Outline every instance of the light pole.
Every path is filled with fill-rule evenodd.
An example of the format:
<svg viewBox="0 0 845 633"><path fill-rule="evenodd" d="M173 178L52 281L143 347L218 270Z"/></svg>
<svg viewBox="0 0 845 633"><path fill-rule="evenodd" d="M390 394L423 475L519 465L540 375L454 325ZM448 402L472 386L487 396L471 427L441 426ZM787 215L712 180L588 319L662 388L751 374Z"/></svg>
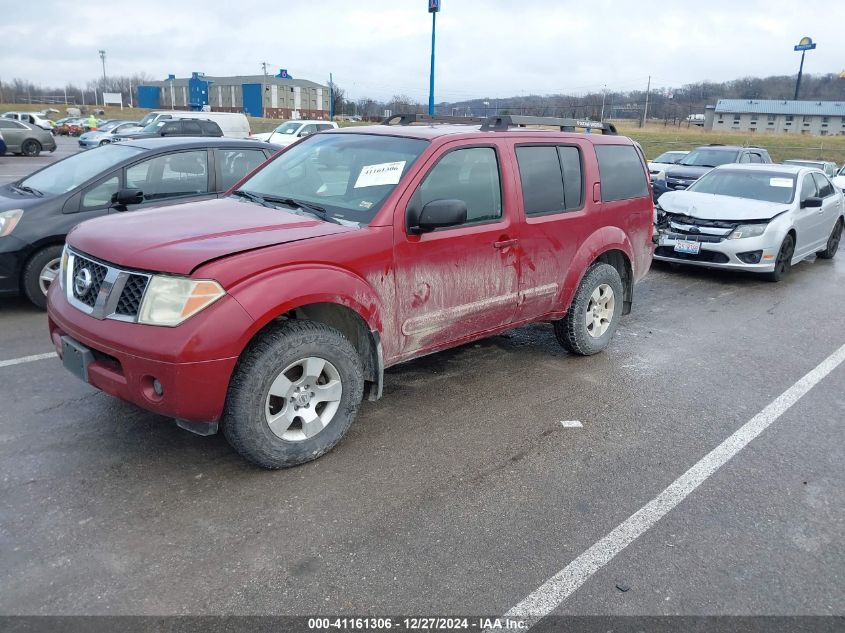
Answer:
<svg viewBox="0 0 845 633"><path fill-rule="evenodd" d="M436 22L436 15L440 10L441 0L428 0L428 10L432 15L431 57L430 66L430 82L429 103L428 114L434 116L434 92L435 70L435 44Z"/></svg>
<svg viewBox="0 0 845 633"><path fill-rule="evenodd" d="M795 88L794 100L798 100L800 87L803 71L804 58L807 50L812 50L816 48L816 43L814 43L810 37L803 37L798 44L794 46L794 51L798 51L802 52L801 60Z"/></svg>
<svg viewBox="0 0 845 633"><path fill-rule="evenodd" d="M102 63L103 77L103 83L102 92L104 93L106 89L106 72L105 67L106 51L102 49L98 51ZM95 95L95 105L96 103L96 93Z"/></svg>

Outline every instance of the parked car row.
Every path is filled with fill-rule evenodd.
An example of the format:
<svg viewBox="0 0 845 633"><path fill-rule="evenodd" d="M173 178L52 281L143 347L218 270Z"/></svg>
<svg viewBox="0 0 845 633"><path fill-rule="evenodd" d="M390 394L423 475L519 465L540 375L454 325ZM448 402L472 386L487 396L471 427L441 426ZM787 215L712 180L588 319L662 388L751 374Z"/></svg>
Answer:
<svg viewBox="0 0 845 633"><path fill-rule="evenodd" d="M31 157L37 156L43 151L52 152L56 150L56 142L51 131L46 130L36 125L9 118L0 117L0 132L3 136L5 148L0 154L7 152Z"/></svg>

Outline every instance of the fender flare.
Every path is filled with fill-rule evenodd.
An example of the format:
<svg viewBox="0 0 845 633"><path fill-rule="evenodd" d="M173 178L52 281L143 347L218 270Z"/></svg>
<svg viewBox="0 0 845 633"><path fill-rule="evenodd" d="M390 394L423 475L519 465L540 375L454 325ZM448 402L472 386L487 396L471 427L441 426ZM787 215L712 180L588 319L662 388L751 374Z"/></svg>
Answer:
<svg viewBox="0 0 845 633"><path fill-rule="evenodd" d="M582 279L593 262L607 252L617 250L624 254L633 270L635 263L632 246L627 234L620 227L606 226L600 228L587 237L583 242L573 258L566 275L558 297L558 303L562 312L566 312ZM629 295L632 291L635 274L632 274L632 278L628 281L625 295ZM625 301L629 301L628 296Z"/></svg>

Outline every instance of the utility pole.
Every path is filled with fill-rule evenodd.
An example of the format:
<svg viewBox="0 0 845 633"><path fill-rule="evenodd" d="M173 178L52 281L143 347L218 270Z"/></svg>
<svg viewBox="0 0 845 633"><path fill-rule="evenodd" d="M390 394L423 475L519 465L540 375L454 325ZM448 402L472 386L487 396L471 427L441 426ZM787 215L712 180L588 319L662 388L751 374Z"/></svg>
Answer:
<svg viewBox="0 0 845 633"><path fill-rule="evenodd" d="M599 121L602 122L604 121L605 102L606 96L606 85L604 85L602 91L602 100L601 111Z"/></svg>
<svg viewBox="0 0 845 633"><path fill-rule="evenodd" d="M430 85L429 98L428 115L434 116L434 96L435 74L435 44L436 22L436 15L440 10L441 0L428 0L428 10L432 15L431 57L430 62Z"/></svg>
<svg viewBox="0 0 845 633"><path fill-rule="evenodd" d="M650 91L650 86L651 76L649 76L648 81L645 100L645 104L643 114L641 127L645 126L647 118L649 97Z"/></svg>
<svg viewBox="0 0 845 633"><path fill-rule="evenodd" d="M334 121L334 92L333 77L331 72L329 77L330 99L330 121Z"/></svg>
<svg viewBox="0 0 845 633"><path fill-rule="evenodd" d="M102 64L103 77L103 81L102 92L104 93L106 89L106 71L105 67L106 51L100 48L99 54ZM95 95L95 106L96 104L96 93ZM102 105L105 105L104 100Z"/></svg>

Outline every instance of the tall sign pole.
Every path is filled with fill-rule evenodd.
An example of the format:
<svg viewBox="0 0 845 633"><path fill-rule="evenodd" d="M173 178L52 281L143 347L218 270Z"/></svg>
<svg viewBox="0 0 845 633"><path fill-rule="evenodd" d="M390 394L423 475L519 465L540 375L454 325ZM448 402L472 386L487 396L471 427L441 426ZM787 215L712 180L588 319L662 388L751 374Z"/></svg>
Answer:
<svg viewBox="0 0 845 633"><path fill-rule="evenodd" d="M441 5L441 0L428 0L428 10L432 15L431 57L430 66L430 82L428 115L434 116L434 93L435 71L435 44L436 22L436 14L440 11Z"/></svg>
<svg viewBox="0 0 845 633"><path fill-rule="evenodd" d="M816 48L816 43L814 43L810 37L803 37L798 44L794 46L794 51L799 51L802 53L798 76L797 76L794 100L798 100L801 81L802 77L805 54L807 50L812 50Z"/></svg>

